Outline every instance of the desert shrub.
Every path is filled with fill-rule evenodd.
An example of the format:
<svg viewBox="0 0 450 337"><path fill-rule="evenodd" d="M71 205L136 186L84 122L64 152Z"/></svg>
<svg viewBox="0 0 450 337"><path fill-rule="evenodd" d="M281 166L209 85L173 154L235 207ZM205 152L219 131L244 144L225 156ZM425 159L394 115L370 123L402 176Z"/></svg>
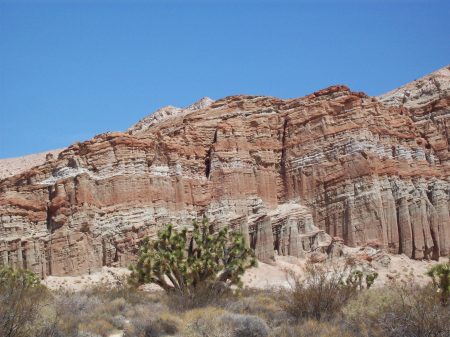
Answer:
<svg viewBox="0 0 450 337"><path fill-rule="evenodd" d="M181 324L179 319L169 313L163 313L163 314L145 317L139 317L133 318L130 322L126 327L124 331L124 337L156 337L176 334L179 330Z"/></svg>
<svg viewBox="0 0 450 337"><path fill-rule="evenodd" d="M347 302L351 298L357 293L357 288L355 284L347 281L351 271L347 265L341 268L335 266L327 265L310 264L306 266L303 278L290 273L290 279L291 289L287 291L281 291L283 300L283 306L287 313L298 320L306 318L313 318L318 320L331 319Z"/></svg>
<svg viewBox="0 0 450 337"><path fill-rule="evenodd" d="M123 314L125 318L131 321L137 321L139 320L144 321L151 317L156 317L161 315L169 311L168 307L162 302L149 302L145 304L140 304L129 307L127 309Z"/></svg>
<svg viewBox="0 0 450 337"><path fill-rule="evenodd" d="M354 335L338 326L334 323L330 322L322 322L315 320L307 320L301 324L297 325L286 324L276 329L273 333L273 337L333 337L337 336L344 337L350 337L354 336Z"/></svg>
<svg viewBox="0 0 450 337"><path fill-rule="evenodd" d="M343 310L344 317L350 328L361 336L384 336L389 337L400 336L417 337L422 336L441 337L450 335L450 311L441 305L439 296L432 287L420 287L416 285L397 285L393 284L388 288L375 289L363 292L349 302Z"/></svg>
<svg viewBox="0 0 450 337"><path fill-rule="evenodd" d="M107 311L111 314L117 314L122 312L126 309L127 303L125 299L120 297L118 298L117 298L108 303Z"/></svg>
<svg viewBox="0 0 450 337"><path fill-rule="evenodd" d="M384 287L377 289L372 289L359 293L356 297L351 299L342 310L346 324L352 330L359 333L360 336L382 336L382 331L381 327L377 322L393 303L397 295L395 289L390 287Z"/></svg>
<svg viewBox="0 0 450 337"><path fill-rule="evenodd" d="M218 305L226 310L234 313L243 314L255 315L262 318L270 327L279 325L290 319L280 304L278 291L269 289L260 290L250 289L245 289L232 296L228 297L219 302Z"/></svg>
<svg viewBox="0 0 450 337"><path fill-rule="evenodd" d="M96 287L95 288L86 290L79 292L71 292L67 291L61 292L57 292L54 297L53 306L57 308L58 318L58 328L66 336L78 336L79 333L90 333L101 336L117 329L123 328L125 321L125 314L131 306L124 297L116 297L125 294L122 292L118 293L108 294L107 289L100 289Z"/></svg>
<svg viewBox="0 0 450 337"><path fill-rule="evenodd" d="M80 325L80 329L81 331L90 333L103 337L108 337L115 329L115 327L108 321L102 318L98 319L94 319Z"/></svg>
<svg viewBox="0 0 450 337"><path fill-rule="evenodd" d="M186 311L183 316L184 326L181 336L186 337L232 337L230 331L224 328L221 319L224 313L222 309L214 307L204 307Z"/></svg>
<svg viewBox="0 0 450 337"><path fill-rule="evenodd" d="M58 314L58 326L60 331L67 336L77 336L80 330L80 326L92 320L92 316L95 311L102 303L101 299L97 296L83 292L74 293L76 292L63 291L56 294L55 295L53 302L54 307L57 308Z"/></svg>
<svg viewBox="0 0 450 337"><path fill-rule="evenodd" d="M34 336L40 332L36 329L35 324L39 318L41 309L45 305L45 301L48 295L46 288L40 284L39 278L31 272L7 267L2 267L0 271L0 336L7 337L21 337Z"/></svg>
<svg viewBox="0 0 450 337"><path fill-rule="evenodd" d="M83 293L100 298L104 301L112 301L116 299L124 299L127 304L130 305L142 304L146 302L148 297L153 295L138 290L136 287L132 286L128 283L128 276L118 277L116 275L116 279L114 284L108 283L104 283L98 284L91 288L83 290Z"/></svg>
<svg viewBox="0 0 450 337"><path fill-rule="evenodd" d="M262 337L267 337L269 334L269 328L263 319L253 315L239 314L227 312L217 307L207 307L203 308L190 310L184 313L183 318L185 327L181 335L185 337L251 337L255 336Z"/></svg>
<svg viewBox="0 0 450 337"><path fill-rule="evenodd" d="M157 239L153 241L146 239L140 247L138 263L131 267L132 272L130 278L130 282L136 285L148 283L154 283L162 287L168 294L180 297L188 304L190 300L194 305L202 298L208 299L219 295L232 285L241 285L240 278L246 269L255 265L256 261L252 250L248 248L242 235L236 232L229 233L227 227L217 231L205 220L200 224L193 222L193 230L191 234L186 227L179 231L175 230L172 225L168 225L165 229L159 232ZM203 305L207 303L197 303Z"/></svg>
<svg viewBox="0 0 450 337"><path fill-rule="evenodd" d="M121 330L125 328L127 320L140 317L144 320L156 313L161 312L168 309L163 303L162 292L148 293L136 290L134 287L130 287L126 284L122 286L112 286L107 284L103 284L98 286L78 292L62 291L55 292L52 304L52 307L57 308L57 327L64 337L77 337L81 334L93 334L99 336L103 334L108 334L116 330Z"/></svg>
<svg viewBox="0 0 450 337"><path fill-rule="evenodd" d="M116 316L112 316L109 320L113 326L120 330L122 330L125 328L127 320L125 316L123 315L114 315Z"/></svg>
<svg viewBox="0 0 450 337"><path fill-rule="evenodd" d="M260 318L256 316L252 315L246 315L230 313L227 313L222 316L221 320L225 327L225 329L229 329L232 337L265 337L269 336L269 328L265 322Z"/></svg>
<svg viewBox="0 0 450 337"><path fill-rule="evenodd" d="M416 337L423 336L442 337L450 335L450 311L446 308L440 305L438 297L435 291L430 287L418 288L420 287L408 287L398 291L394 302L383 312L382 316L378 321L382 328L385 335L390 336L407 336Z"/></svg>
<svg viewBox="0 0 450 337"><path fill-rule="evenodd" d="M434 266L427 271L427 275L431 277L433 282L434 287L439 291L440 295L441 305L447 306L449 301L450 293L450 261L447 263L441 263Z"/></svg>
<svg viewBox="0 0 450 337"><path fill-rule="evenodd" d="M124 337L135 337L155 336L170 335L176 333L179 329L181 325L181 321L176 315L172 315L168 310L167 306L163 302L155 300L156 301L150 301L145 304L139 304L128 308L124 314L129 321L129 323L124 325Z"/></svg>
<svg viewBox="0 0 450 337"><path fill-rule="evenodd" d="M232 296L232 291L229 287L224 287L219 283L208 283L201 286L199 286L194 289L190 290L189 294L184 293L172 292L168 293L166 298L168 306L175 311L183 311L191 309L205 306L218 304L223 297Z"/></svg>

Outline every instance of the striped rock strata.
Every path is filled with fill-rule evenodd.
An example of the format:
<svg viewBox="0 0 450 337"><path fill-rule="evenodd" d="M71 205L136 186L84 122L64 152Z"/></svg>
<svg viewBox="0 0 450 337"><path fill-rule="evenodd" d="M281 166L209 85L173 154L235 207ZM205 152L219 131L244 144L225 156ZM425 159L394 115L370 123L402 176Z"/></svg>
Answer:
<svg viewBox="0 0 450 337"><path fill-rule="evenodd" d="M398 91L378 98L352 92L346 86L334 86L302 98L284 100L271 97L253 96L233 96L214 101L207 98L185 109L165 108L140 122L126 132L102 134L86 142L74 144L41 165L0 181L0 263L28 268L43 275L70 275L86 273L104 266L125 266L133 260L140 240L146 235L154 236L159 228L169 222L180 225L205 215L218 227L228 224L236 230L242 231L260 259L269 262L275 254L301 256L310 252L339 253L332 243L341 241L350 246L375 244L393 253L403 253L414 259L435 258L450 254L450 183L448 123L448 67L437 73L443 76L445 86L408 95L417 103L409 106Z"/></svg>

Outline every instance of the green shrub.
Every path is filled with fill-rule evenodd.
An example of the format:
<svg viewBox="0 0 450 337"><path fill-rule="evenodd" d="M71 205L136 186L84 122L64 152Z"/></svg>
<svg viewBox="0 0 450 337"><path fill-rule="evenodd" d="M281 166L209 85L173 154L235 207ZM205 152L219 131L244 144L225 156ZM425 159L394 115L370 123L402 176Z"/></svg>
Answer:
<svg viewBox="0 0 450 337"><path fill-rule="evenodd" d="M0 271L0 336L5 337L20 337L35 336L39 333L35 326L40 314L40 311L48 294L45 287L41 285L38 277L29 271L4 267Z"/></svg>
<svg viewBox="0 0 450 337"><path fill-rule="evenodd" d="M28 289L35 288L40 286L40 281L38 277L33 273L29 271L21 269L16 269L9 267L0 268L0 285L2 288L12 286L19 287L24 289Z"/></svg>
<svg viewBox="0 0 450 337"><path fill-rule="evenodd" d="M366 288L368 289L373 285L375 281L378 276L378 273L374 272L364 272L360 270L351 270L347 278L342 280L342 282L344 285L353 287L358 289L361 290L364 288L363 279L365 282Z"/></svg>
<svg viewBox="0 0 450 337"><path fill-rule="evenodd" d="M441 263L434 266L428 270L426 274L431 277L433 281L433 285L437 288L440 293L441 303L443 306L447 306L449 301L450 293L450 262L446 263Z"/></svg>

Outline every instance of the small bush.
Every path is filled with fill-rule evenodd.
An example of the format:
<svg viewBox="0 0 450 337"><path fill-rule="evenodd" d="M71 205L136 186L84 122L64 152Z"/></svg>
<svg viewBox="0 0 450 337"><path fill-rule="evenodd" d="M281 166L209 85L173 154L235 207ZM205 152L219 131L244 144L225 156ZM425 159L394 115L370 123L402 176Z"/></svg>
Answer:
<svg viewBox="0 0 450 337"><path fill-rule="evenodd" d="M274 333L274 337L333 337L338 336L343 337L347 337L353 336L343 331L340 327L333 324L329 322L321 322L314 320L308 320L298 325L285 325L277 329Z"/></svg>
<svg viewBox="0 0 450 337"><path fill-rule="evenodd" d="M375 289L363 292L357 297L348 302L347 306L343 310L344 316L347 323L353 331L357 331L364 336L381 336L386 337L403 336L416 337L423 336L442 337L450 335L450 310L441 305L439 296L432 287L420 287L416 285L391 285L391 289Z"/></svg>
<svg viewBox="0 0 450 337"><path fill-rule="evenodd" d="M39 319L41 308L45 305L45 301L48 295L46 288L40 284L39 279L32 273L28 271L15 269L7 267L2 267L0 271L0 336L5 337L21 337L34 336L40 332L36 330L36 325Z"/></svg>
<svg viewBox="0 0 450 337"><path fill-rule="evenodd" d="M118 329L122 330L125 328L126 322L127 321L125 316L121 315L116 315L112 317L109 320L113 326L117 328Z"/></svg>
<svg viewBox="0 0 450 337"><path fill-rule="evenodd" d="M289 325L287 324L280 327L275 330L273 336L276 337L333 337L337 336L342 337L350 337L355 336L333 323L329 322L321 322L314 320L308 320L299 325Z"/></svg>
<svg viewBox="0 0 450 337"><path fill-rule="evenodd" d="M176 334L179 330L181 324L179 319L169 313L165 313L158 315L150 315L146 317L139 316L132 319L126 327L124 331L124 337L156 337L168 335L172 335Z"/></svg>
<svg viewBox="0 0 450 337"><path fill-rule="evenodd" d="M77 336L81 324L89 322L92 318L94 312L102 303L99 297L82 292L78 293L70 292L60 292L62 293L57 293L53 301L53 306L57 309L58 315L58 327L65 335L72 336Z"/></svg>
<svg viewBox="0 0 450 337"><path fill-rule="evenodd" d="M98 335L102 337L108 337L115 329L113 325L108 321L104 319L100 318L101 319L95 319L88 322L84 324L81 324L80 329L80 330Z"/></svg>
<svg viewBox="0 0 450 337"><path fill-rule="evenodd" d="M269 336L269 328L265 322L260 318L256 316L252 315L243 315L239 314L227 313L222 316L221 320L225 327L229 329L233 337L265 337Z"/></svg>
<svg viewBox="0 0 450 337"><path fill-rule="evenodd" d="M335 267L313 264L306 267L303 279L291 274L291 289L288 291L281 291L284 298L283 307L291 316L298 320L306 318L313 318L317 320L331 319L347 302L351 298L357 293L357 287L353 284L346 282L350 271L347 265L339 269Z"/></svg>
<svg viewBox="0 0 450 337"><path fill-rule="evenodd" d="M225 297L232 295L232 291L228 287L224 287L219 283L212 283L210 284L204 284L203 286L193 289L188 293L182 293L172 292L166 293L167 297L167 303L171 309L178 312L206 306L211 304L218 303Z"/></svg>
<svg viewBox="0 0 450 337"><path fill-rule="evenodd" d="M268 290L250 290L246 289L233 296L228 297L219 303L220 306L226 310L234 313L243 314L255 315L265 320L269 326L278 326L290 318L280 304L278 291Z"/></svg>
<svg viewBox="0 0 450 337"><path fill-rule="evenodd" d="M146 300L153 295L145 293L136 289L135 287L129 285L126 276L121 277L116 277L116 281L115 284L104 283L97 285L92 288L85 290L82 292L90 296L94 296L101 299L105 301L112 301L119 298L124 299L128 305L133 305L146 303Z"/></svg>
<svg viewBox="0 0 450 337"><path fill-rule="evenodd" d="M223 310L218 308L212 307L205 307L191 310L185 312L183 316L183 320L185 325L181 336L186 337L232 337L230 332L226 330L221 322L221 318L225 312Z"/></svg>
<svg viewBox="0 0 450 337"><path fill-rule="evenodd" d="M362 336L381 336L383 331L378 321L383 314L392 304L396 295L394 289L388 288L382 288L378 289L372 289L359 293L358 296L350 300L342 310L346 324L350 330L357 332Z"/></svg>

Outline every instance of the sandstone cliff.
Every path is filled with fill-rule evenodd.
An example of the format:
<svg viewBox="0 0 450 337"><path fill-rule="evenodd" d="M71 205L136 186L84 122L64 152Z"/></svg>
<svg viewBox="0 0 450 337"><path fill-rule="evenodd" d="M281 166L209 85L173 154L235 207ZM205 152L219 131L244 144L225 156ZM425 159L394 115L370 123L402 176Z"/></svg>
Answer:
<svg viewBox="0 0 450 337"><path fill-rule="evenodd" d="M449 113L449 67L420 80L425 83L440 83L425 90L420 81L378 98L350 91L346 86L334 86L301 98L285 100L259 96L233 96L214 101L206 98L185 109L167 107L144 119L124 133L108 133L68 147L55 158L24 172L0 181L0 263L25 267L44 275L65 275L85 273L105 266L125 266L133 260L140 240L147 235L152 236L165 223L183 224L206 214L217 227L227 224L243 232L261 260L270 262L274 254L300 256L309 252L340 254L336 247L341 241L350 246L369 244L380 246L393 253L403 253L414 259L435 258L450 254L450 187L448 119Z"/></svg>

